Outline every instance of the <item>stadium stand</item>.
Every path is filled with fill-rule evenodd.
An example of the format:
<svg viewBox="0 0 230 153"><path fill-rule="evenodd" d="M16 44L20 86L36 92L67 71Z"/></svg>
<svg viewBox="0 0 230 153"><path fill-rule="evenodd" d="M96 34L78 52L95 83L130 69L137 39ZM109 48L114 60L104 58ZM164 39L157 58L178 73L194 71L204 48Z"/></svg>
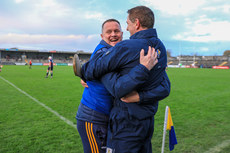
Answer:
<svg viewBox="0 0 230 153"><path fill-rule="evenodd" d="M73 52L65 51L47 51L31 50L13 49L0 49L0 63L4 65L14 65L17 63L27 63L27 61L32 60L34 64L35 63L47 63L48 61L48 57L51 56L52 56L55 63L59 63L72 64L72 59L75 53L76 54L77 53L81 59L82 63L84 63L90 59L91 53L80 51Z"/></svg>
<svg viewBox="0 0 230 153"><path fill-rule="evenodd" d="M176 57L168 57L168 64L170 68L170 65L176 67L174 66L182 65L188 67L197 67L208 68L212 68L212 66L229 66L230 68L230 57L224 56L180 56Z"/></svg>
<svg viewBox="0 0 230 153"><path fill-rule="evenodd" d="M80 51L73 52L65 51L50 51L28 50L18 49L16 48L6 49L0 48L0 63L1 65L5 65L26 64L26 61L32 60L33 64L38 63L43 64L48 62L48 57L52 55L54 62L60 65L71 65L73 56L77 53L79 57L82 64L83 64L89 60L92 53L88 52ZM211 68L214 66L229 66L230 68L230 57L228 56L189 56L181 55L183 56L172 57L168 57L168 67L184 67L207 68Z"/></svg>

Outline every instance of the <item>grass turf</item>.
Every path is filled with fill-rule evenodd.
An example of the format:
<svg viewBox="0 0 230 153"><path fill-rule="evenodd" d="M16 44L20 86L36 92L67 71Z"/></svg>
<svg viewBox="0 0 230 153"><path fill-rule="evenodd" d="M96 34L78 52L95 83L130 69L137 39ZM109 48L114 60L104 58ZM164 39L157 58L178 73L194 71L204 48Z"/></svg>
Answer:
<svg viewBox="0 0 230 153"><path fill-rule="evenodd" d="M200 69L175 69L169 68L168 73L171 83L171 93L169 97L159 103L159 108L155 118L155 129L152 141L153 153L161 152L162 137L163 131L164 113L166 104L170 107L178 142L173 152L180 153L199 153L207 151L211 148L216 146L227 140L230 140L230 135L228 131L230 126L230 121L228 117L230 116L230 76L230 70ZM82 153L83 150L80 138L77 130L64 122L52 113L45 109L0 78L0 152L71 152ZM83 88L80 84L80 79L74 76L72 67L62 66L54 66L54 78L45 78L45 75L47 67L43 66L33 66L31 70L26 66L4 66L0 75L15 85L19 88L71 121L76 125L75 115L81 99ZM168 137L166 137L165 153L169 152L168 145ZM222 153L228 152L229 145L221 150Z"/></svg>

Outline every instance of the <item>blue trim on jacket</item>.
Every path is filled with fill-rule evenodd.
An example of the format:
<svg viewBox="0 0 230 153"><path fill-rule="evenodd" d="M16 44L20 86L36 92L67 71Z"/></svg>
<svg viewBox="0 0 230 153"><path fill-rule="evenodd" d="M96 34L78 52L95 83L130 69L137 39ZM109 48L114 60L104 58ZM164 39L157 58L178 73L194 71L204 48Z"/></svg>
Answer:
<svg viewBox="0 0 230 153"><path fill-rule="evenodd" d="M82 120L97 123L103 123L108 121L108 116L112 107L112 103L113 101L112 97L102 83L96 80L92 80L94 81L87 81L88 88L85 88L82 96L81 103L83 103L79 106L76 118L80 120ZM113 46L108 45L103 39L98 45L94 51L91 57L92 59L95 54L99 54L107 51L108 47L109 48ZM104 115L105 117L102 116Z"/></svg>

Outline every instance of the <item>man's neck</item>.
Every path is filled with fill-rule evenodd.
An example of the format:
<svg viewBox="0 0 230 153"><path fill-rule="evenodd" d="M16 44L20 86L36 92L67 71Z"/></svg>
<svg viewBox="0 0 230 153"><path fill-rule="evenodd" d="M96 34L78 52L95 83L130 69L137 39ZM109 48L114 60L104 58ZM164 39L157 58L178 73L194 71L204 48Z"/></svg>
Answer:
<svg viewBox="0 0 230 153"><path fill-rule="evenodd" d="M145 28L141 27L139 29L138 28L136 32L143 31L143 30L147 30L149 28Z"/></svg>

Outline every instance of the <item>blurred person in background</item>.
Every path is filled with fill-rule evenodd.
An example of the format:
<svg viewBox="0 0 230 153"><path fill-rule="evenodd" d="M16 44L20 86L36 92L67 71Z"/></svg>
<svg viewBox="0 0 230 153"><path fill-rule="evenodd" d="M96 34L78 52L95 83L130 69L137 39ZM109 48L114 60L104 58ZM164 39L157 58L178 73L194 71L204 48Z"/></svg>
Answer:
<svg viewBox="0 0 230 153"><path fill-rule="evenodd" d="M33 68L32 67L32 60L30 60L29 63L29 69Z"/></svg>
<svg viewBox="0 0 230 153"><path fill-rule="evenodd" d="M46 73L46 77L44 78L48 78L49 74L50 74L52 79L53 75L53 63L52 56L50 56L48 57L49 65Z"/></svg>

